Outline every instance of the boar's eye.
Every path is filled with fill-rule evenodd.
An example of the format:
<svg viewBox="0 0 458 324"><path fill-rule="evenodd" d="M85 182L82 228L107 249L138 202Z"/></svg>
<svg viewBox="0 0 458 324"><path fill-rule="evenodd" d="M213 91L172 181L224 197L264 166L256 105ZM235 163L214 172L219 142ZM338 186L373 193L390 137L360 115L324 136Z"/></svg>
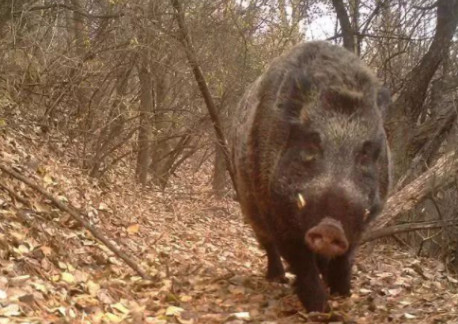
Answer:
<svg viewBox="0 0 458 324"><path fill-rule="evenodd" d="M365 141L361 149L357 154L356 159L359 165L366 166L370 164L375 162L378 158L380 154L380 146L378 145L374 142L370 141Z"/></svg>
<svg viewBox="0 0 458 324"><path fill-rule="evenodd" d="M289 143L289 147L291 148L291 151L300 162L307 164L314 161L321 155L322 151L320 134L316 131L305 128L304 125L298 124L293 124L291 128Z"/></svg>
<svg viewBox="0 0 458 324"><path fill-rule="evenodd" d="M319 150L315 149L311 150L304 150L304 149L300 151L300 157L302 162L306 163L314 161L318 157L319 153Z"/></svg>
<svg viewBox="0 0 458 324"><path fill-rule="evenodd" d="M299 155L302 162L307 163L311 162L315 160L320 156L321 152L321 142L320 135L315 132L311 132L313 133L304 134L303 141L301 142Z"/></svg>

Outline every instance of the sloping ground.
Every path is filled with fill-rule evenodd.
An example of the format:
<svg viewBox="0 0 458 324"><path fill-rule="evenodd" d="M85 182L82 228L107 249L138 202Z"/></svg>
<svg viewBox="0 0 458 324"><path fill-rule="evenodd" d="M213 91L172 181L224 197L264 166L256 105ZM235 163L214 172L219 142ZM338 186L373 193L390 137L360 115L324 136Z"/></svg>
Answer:
<svg viewBox="0 0 458 324"><path fill-rule="evenodd" d="M289 285L268 283L263 279L265 257L258 248L251 231L243 222L237 204L230 200L216 200L211 197L208 182L209 169L195 174L191 169L183 171L183 179L165 192L139 188L124 176L111 175L112 183L99 183L84 176L78 168L70 166L71 157L65 151L63 136L49 136L46 140L29 129L4 125L0 129L0 160L42 186L64 201L68 201L86 213L87 219L137 261L155 280L144 281L66 214L62 212L36 192L1 172L0 185L6 186L26 201L20 202L17 197L0 188L0 323L30 322L35 323L112 323L116 322L145 323L308 323L323 321L338 323L458 323L458 302L457 281L449 275L438 261L415 257L395 247L378 243L364 246L360 251L354 271L353 294L349 299L332 299L333 315L327 318L306 315ZM50 153L49 146L62 154Z"/></svg>

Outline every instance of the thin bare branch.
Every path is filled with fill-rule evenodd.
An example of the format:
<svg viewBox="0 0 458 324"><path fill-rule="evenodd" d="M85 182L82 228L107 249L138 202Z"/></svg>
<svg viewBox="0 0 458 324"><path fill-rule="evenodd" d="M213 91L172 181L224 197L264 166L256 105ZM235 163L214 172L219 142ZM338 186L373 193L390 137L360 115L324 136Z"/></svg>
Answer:
<svg viewBox="0 0 458 324"><path fill-rule="evenodd" d="M184 13L179 0L171 0L173 6L175 10L175 15L179 28L182 43L186 53L187 58L195 77L196 81L204 99L216 133L217 140L223 151L227 169L229 173L235 190L236 190L235 177L233 169L230 160L230 156L225 137L215 104L209 90L204 76L199 65L189 33L188 33L185 21Z"/></svg>
<svg viewBox="0 0 458 324"><path fill-rule="evenodd" d="M38 6L34 6L25 10L22 10L13 12L13 15L17 15L22 14L26 11L35 11L53 9L64 9L76 12L81 15L88 18L104 19L108 19L117 18L124 16L124 13L118 13L106 15L101 15L91 14L78 9L72 6L60 3L56 3L58 4L53 4Z"/></svg>

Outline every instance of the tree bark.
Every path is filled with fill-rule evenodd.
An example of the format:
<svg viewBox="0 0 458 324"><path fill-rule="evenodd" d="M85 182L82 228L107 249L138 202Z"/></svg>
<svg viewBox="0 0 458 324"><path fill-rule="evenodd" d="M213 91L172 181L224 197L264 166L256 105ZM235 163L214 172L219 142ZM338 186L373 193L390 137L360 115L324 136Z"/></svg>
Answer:
<svg viewBox="0 0 458 324"><path fill-rule="evenodd" d="M352 52L355 52L355 46L354 31L352 27L348 13L342 0L331 0L334 7L341 27L343 40L343 44L345 48Z"/></svg>
<svg viewBox="0 0 458 324"><path fill-rule="evenodd" d="M219 143L215 143L215 157L213 175L212 188L215 196L219 198L223 197L226 183L225 164L224 158L224 154L218 144Z"/></svg>
<svg viewBox="0 0 458 324"><path fill-rule="evenodd" d="M353 51L359 56L361 56L361 43L362 39L364 36L359 33L360 23L360 0L352 0L350 1L349 1L351 13L351 26L353 33L354 50Z"/></svg>

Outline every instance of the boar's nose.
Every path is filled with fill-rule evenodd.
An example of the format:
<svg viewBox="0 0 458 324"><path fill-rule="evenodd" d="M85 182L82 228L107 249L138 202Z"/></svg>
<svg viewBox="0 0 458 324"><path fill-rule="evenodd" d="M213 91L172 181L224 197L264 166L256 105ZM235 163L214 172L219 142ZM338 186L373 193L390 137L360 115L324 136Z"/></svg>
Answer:
<svg viewBox="0 0 458 324"><path fill-rule="evenodd" d="M325 218L317 225L312 228L306 233L305 238L306 243L311 250L316 253L331 258L344 254L349 249L349 244L342 227L339 221L329 218Z"/></svg>

